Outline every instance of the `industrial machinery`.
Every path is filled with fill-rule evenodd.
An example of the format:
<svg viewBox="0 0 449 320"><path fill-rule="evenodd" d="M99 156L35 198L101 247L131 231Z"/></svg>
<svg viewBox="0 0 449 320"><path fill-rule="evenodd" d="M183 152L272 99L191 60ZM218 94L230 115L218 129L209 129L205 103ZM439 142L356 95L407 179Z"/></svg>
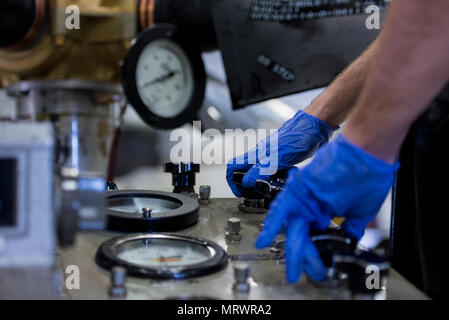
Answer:
<svg viewBox="0 0 449 320"><path fill-rule="evenodd" d="M80 233L77 244L73 247L59 250L62 269L75 263L80 269L80 290L63 289L64 296L70 299L84 299L90 297L102 299L327 299L424 299L427 297L405 280L395 270L391 269L385 257L375 252L356 246L356 242L337 228L313 232L311 236L318 249L327 268L327 278L321 282L315 282L305 277L296 285L288 285L285 279L284 258L285 235L280 234L269 248L262 250L255 249L253 244L260 230L261 214L244 213L238 208L239 200L210 198L210 193L201 193L199 217L196 223L175 231L175 225L165 233L154 232L144 233L129 230L127 234L111 231L86 231ZM367 268L378 271L379 279L371 287L366 286L372 274ZM149 207L158 207L159 198L144 204ZM136 208L136 217L142 215ZM208 186L200 186L203 191Z"/></svg>
<svg viewBox="0 0 449 320"><path fill-rule="evenodd" d="M351 1L350 8L323 8L294 6L305 12L326 12L327 21L312 15L292 17L276 22L272 21L278 14L270 1L142 0L2 0L0 4L0 84L17 103L17 117L0 123L0 298L90 298L169 299L202 298L234 299L375 298L426 298L392 269L386 282L387 263L372 253L354 249L351 239L332 230L313 237L328 262L327 286L303 280L296 286L286 285L284 277L283 237L279 236L269 249L257 252L253 245L269 203L282 188L285 177L280 173L268 182L259 182L254 190L247 190L245 200L212 198L210 186L194 187L199 164L166 164L163 171L172 174L173 192L146 190L121 190L112 182L122 117L128 101L147 124L157 128L175 128L196 118L205 94L206 75L201 57L201 52L218 49L222 51L234 108L238 108L273 97L325 85L353 59L378 33L354 26L363 22L363 9L373 1ZM381 271L382 285L367 293L360 285L366 280L365 265L374 265ZM68 287L64 278L73 267L79 268L80 286ZM335 249L342 242L345 250ZM290 51L293 42L299 45ZM266 16L260 12L272 12Z"/></svg>
<svg viewBox="0 0 449 320"><path fill-rule="evenodd" d="M105 224L105 184L114 137L118 131L125 101L119 85L121 69L119 63L126 53L137 31L137 19L135 13L135 4L128 1L64 1L31 0L27 1L2 1L0 13L2 20L1 28L2 38L0 45L0 79L8 94L17 100L16 120L31 123L50 123L54 132L55 192L55 205L59 244L64 245L74 244L76 229L103 229Z"/></svg>

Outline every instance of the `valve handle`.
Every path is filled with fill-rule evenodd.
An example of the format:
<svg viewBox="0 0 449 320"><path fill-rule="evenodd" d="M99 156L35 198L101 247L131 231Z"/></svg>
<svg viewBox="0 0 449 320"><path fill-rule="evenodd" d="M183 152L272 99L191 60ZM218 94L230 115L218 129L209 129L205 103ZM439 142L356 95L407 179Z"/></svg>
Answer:
<svg viewBox="0 0 449 320"><path fill-rule="evenodd" d="M172 174L172 184L174 187L173 193L196 193L194 188L195 184L195 177L196 173L200 172L200 165L193 163L182 163L182 162L178 164L170 163L165 163L163 167L164 172Z"/></svg>

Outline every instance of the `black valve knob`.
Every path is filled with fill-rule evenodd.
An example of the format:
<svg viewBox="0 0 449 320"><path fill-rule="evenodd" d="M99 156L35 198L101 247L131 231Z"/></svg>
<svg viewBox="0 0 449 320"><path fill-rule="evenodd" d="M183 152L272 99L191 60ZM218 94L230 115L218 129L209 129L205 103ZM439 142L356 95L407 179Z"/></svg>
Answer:
<svg viewBox="0 0 449 320"><path fill-rule="evenodd" d="M311 239L318 251L321 259L326 269L326 277L320 281L315 281L309 278L308 279L315 287L329 289L335 289L344 286L346 282L345 274L335 268L335 262L334 257L338 254L347 253L352 254L356 248L357 240L349 235L341 229L331 229L329 228L323 231L311 230L310 233Z"/></svg>
<svg viewBox="0 0 449 320"><path fill-rule="evenodd" d="M117 191L118 189L118 188L115 182L113 181L107 181L106 184L106 191Z"/></svg>
<svg viewBox="0 0 449 320"><path fill-rule="evenodd" d="M242 187L242 197L246 199L263 199L264 195L258 192L253 188L246 188ZM243 178L246 173L247 172L241 171L237 172L233 172L233 181L236 185L240 185L241 186L243 182Z"/></svg>
<svg viewBox="0 0 449 320"><path fill-rule="evenodd" d="M171 163L166 163L163 167L163 171L172 174L172 184L174 187L173 193L196 193L194 188L195 184L195 177L196 173L200 172L200 165L192 163L181 163L177 164Z"/></svg>
<svg viewBox="0 0 449 320"><path fill-rule="evenodd" d="M255 213L263 213L268 209L271 202L279 192L283 190L288 174L288 169L284 169L279 171L267 181L261 180L257 180L256 184L254 188L248 188L242 187L242 197L244 198L244 202L239 207L241 211ZM237 171L233 173L233 182L237 185L242 185L243 179L247 171Z"/></svg>
<svg viewBox="0 0 449 320"><path fill-rule="evenodd" d="M357 244L357 240L342 230L340 229L331 229L329 228L323 231L312 230L310 233L312 242L314 243L319 253L325 267L330 268L334 266L334 255L342 253L350 253L354 252Z"/></svg>
<svg viewBox="0 0 449 320"><path fill-rule="evenodd" d="M279 193L284 190L284 186L288 176L288 172L289 168L288 169L280 170L267 181L263 180L257 180L255 187L256 192L264 195L264 202L265 208L269 208L271 203L277 195Z"/></svg>

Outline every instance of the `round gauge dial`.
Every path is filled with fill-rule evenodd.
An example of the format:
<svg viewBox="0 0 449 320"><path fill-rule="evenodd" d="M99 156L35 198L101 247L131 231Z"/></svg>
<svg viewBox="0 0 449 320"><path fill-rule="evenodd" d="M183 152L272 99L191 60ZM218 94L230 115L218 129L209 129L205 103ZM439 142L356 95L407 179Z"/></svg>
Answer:
<svg viewBox="0 0 449 320"><path fill-rule="evenodd" d="M154 278L175 278L177 279L203 275L220 270L226 266L227 262L227 256L223 249L215 243L201 239L187 236L164 234L133 234L114 238L101 245L97 252L96 259L97 263L104 268L109 269L117 265L125 267L130 275Z"/></svg>
<svg viewBox="0 0 449 320"><path fill-rule="evenodd" d="M194 88L194 80L192 67L188 58L180 46L176 43L170 40L163 39L151 42L142 52L137 64L136 76L137 82L137 88L140 96L145 105L155 114L160 117L167 118L172 118L178 116L188 104L193 94Z"/></svg>
<svg viewBox="0 0 449 320"><path fill-rule="evenodd" d="M178 241L176 240L167 242L167 240L155 239L145 241L142 243L128 243L128 249L117 255L118 258L133 264L154 267L189 266L205 262L213 255L207 247L195 245L189 242Z"/></svg>
<svg viewBox="0 0 449 320"><path fill-rule="evenodd" d="M107 226L109 230L133 232L164 231L173 231L186 228L194 224L198 221L199 211L199 206L198 201L180 194L156 191L134 190L123 190L119 191L109 191L107 195L108 217Z"/></svg>
<svg viewBox="0 0 449 320"><path fill-rule="evenodd" d="M124 90L128 100L145 122L153 126L164 128L175 128L194 119L201 106L204 97L205 83L205 73L200 51L196 47L194 42L187 42L187 37L181 33L172 25L163 24L152 27L144 31L135 40L125 59L122 72Z"/></svg>

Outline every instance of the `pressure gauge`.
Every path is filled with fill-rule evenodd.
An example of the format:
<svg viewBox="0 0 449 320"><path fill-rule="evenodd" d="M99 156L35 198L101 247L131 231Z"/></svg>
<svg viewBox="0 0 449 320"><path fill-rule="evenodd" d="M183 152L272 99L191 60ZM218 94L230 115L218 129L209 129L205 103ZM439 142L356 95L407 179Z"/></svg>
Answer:
<svg viewBox="0 0 449 320"><path fill-rule="evenodd" d="M168 129L177 127L194 120L202 104L205 88L205 71L200 51L194 41L190 40L173 25L164 24L154 26L144 31L134 40L123 65L122 75L124 91L130 103L145 122L154 127Z"/></svg>
<svg viewBox="0 0 449 320"><path fill-rule="evenodd" d="M110 230L132 232L173 231L183 229L193 225L198 221L199 211L199 206L198 201L184 195L172 193L156 191L136 190L123 190L119 191L109 191L107 195L107 204L108 208L107 219L107 228Z"/></svg>
<svg viewBox="0 0 449 320"><path fill-rule="evenodd" d="M109 240L102 244L97 252L96 259L97 263L103 268L110 269L115 266L122 266L126 268L129 275L140 277L171 279L179 279L209 274L220 270L227 265L227 256L224 250L217 244L203 239L180 235L168 234L134 234L117 237Z"/></svg>

